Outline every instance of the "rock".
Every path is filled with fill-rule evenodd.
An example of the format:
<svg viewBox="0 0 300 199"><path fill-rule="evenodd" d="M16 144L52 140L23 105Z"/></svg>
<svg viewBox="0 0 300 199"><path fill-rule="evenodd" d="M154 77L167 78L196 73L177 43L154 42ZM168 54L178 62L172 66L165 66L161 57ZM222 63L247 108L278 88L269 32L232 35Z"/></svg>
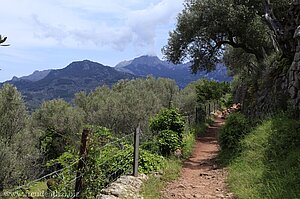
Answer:
<svg viewBox="0 0 300 199"><path fill-rule="evenodd" d="M209 176L209 174L207 173L201 173L198 175L203 176Z"/></svg>
<svg viewBox="0 0 300 199"><path fill-rule="evenodd" d="M202 198L202 195L198 194L194 194L193 197L196 198Z"/></svg>
<svg viewBox="0 0 300 199"><path fill-rule="evenodd" d="M195 197L191 194L186 193L185 195L184 193L184 197L188 199L191 199Z"/></svg>
<svg viewBox="0 0 300 199"><path fill-rule="evenodd" d="M186 189L186 186L182 184L178 185L178 188Z"/></svg>
<svg viewBox="0 0 300 199"><path fill-rule="evenodd" d="M131 176L122 176L116 181L111 184L108 188L101 190L101 193L96 198L103 199L142 199L143 197L139 195L139 192L144 181L147 180L147 176L143 174L137 177Z"/></svg>
<svg viewBox="0 0 300 199"><path fill-rule="evenodd" d="M226 196L222 194L216 194L216 198L225 198Z"/></svg>
<svg viewBox="0 0 300 199"><path fill-rule="evenodd" d="M289 92L292 99L295 99L297 97L297 93L298 93L296 88L293 86L292 85L289 89Z"/></svg>

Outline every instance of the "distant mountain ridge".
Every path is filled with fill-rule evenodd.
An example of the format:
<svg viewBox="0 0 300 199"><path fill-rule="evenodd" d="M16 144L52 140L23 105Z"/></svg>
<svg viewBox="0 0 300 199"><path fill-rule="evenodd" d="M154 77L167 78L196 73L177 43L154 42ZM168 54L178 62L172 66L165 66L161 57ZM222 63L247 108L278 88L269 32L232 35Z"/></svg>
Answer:
<svg viewBox="0 0 300 199"><path fill-rule="evenodd" d="M87 60L79 61L73 62L66 67L62 69L52 70L43 78L36 81L32 81L22 77L17 79L15 78L4 83L9 83L13 84L20 90L23 95L25 100L30 108L35 108L43 101L58 98L62 98L67 101L71 101L76 93L80 91L85 91L89 92L99 86L106 85L110 86L122 79L133 79L137 77L137 76L127 73L115 70L114 68L107 66L94 62Z"/></svg>
<svg viewBox="0 0 300 199"><path fill-rule="evenodd" d="M191 74L190 63L176 65L172 63L165 61L160 60L158 57L145 55L134 59L129 61L124 61L120 63L115 66L116 70L125 72L140 76L152 75L156 77L162 77L174 79L177 83L180 88L184 88L188 84L193 81L195 81L199 79L204 78L217 81L230 81L233 79L227 75L227 67L223 64L216 64L216 70L210 72L202 71L195 74Z"/></svg>
<svg viewBox="0 0 300 199"><path fill-rule="evenodd" d="M25 80L33 81L34 82L42 79L46 77L52 70L53 69L49 69L49 70L38 71L38 70L35 71L31 74L27 76L24 76L19 78L15 76L13 77L11 81L19 81L20 79Z"/></svg>
<svg viewBox="0 0 300 199"><path fill-rule="evenodd" d="M203 78L219 81L229 81L232 79L227 74L226 67L222 64L216 65L216 70L208 73L204 71L195 75L191 73L189 64L183 64L175 65L169 62L160 60L157 56L142 56L129 61L125 61L121 62L114 67L106 66L99 63L86 60L73 62L64 68L60 69L40 71L35 71L33 74L19 78L15 77L11 80L3 83L10 83L16 86L22 93L30 109L36 108L42 101L58 98L62 98L68 101L72 101L74 94L80 91L84 91L89 92L99 86L106 85L110 86L122 79L132 79L140 77L145 77L149 75L156 77L162 77L174 79L180 88L184 88L188 84L193 81Z"/></svg>

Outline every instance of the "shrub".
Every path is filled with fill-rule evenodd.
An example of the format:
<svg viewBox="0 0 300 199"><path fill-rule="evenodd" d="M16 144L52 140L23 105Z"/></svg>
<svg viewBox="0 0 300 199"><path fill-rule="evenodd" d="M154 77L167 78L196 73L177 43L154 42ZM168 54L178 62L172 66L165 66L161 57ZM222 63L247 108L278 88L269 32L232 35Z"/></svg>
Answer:
<svg viewBox="0 0 300 199"><path fill-rule="evenodd" d="M179 148L181 148L182 140L179 138L178 133L171 130L164 130L159 132L158 141L160 149L160 153L164 156L168 156L171 155L172 152Z"/></svg>
<svg viewBox="0 0 300 199"><path fill-rule="evenodd" d="M154 171L159 171L163 169L165 164L165 160L164 157L161 156L156 154L152 154L152 153L146 150L140 150L139 159L139 172L146 174L150 173Z"/></svg>
<svg viewBox="0 0 300 199"><path fill-rule="evenodd" d="M221 153L227 153L231 155L229 156L232 156L240 151L240 140L248 133L250 129L249 127L249 123L247 119L243 114L239 113L232 113L226 120L225 124L221 129L219 137L219 141L221 149Z"/></svg>
<svg viewBox="0 0 300 199"><path fill-rule="evenodd" d="M185 126L183 117L174 109L165 109L160 112L160 113L150 120L150 125L149 125L151 130L157 133L158 137L158 142L160 154L166 156L170 155L173 151L179 148L181 148L183 136L184 128Z"/></svg>
<svg viewBox="0 0 300 199"><path fill-rule="evenodd" d="M150 130L156 132L158 132L164 130L171 130L175 132L177 132L179 137L182 138L182 133L183 135L185 123L183 117L178 113L176 109L164 109L158 114L150 120Z"/></svg>

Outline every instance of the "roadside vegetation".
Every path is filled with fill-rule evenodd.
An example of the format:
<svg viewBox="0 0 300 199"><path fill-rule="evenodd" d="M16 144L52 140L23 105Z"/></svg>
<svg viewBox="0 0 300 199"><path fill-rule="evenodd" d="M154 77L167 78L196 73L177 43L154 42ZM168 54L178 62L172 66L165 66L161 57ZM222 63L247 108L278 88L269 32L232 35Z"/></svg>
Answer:
<svg viewBox="0 0 300 199"><path fill-rule="evenodd" d="M300 194L300 176L299 172L300 168L300 122L290 118L285 114L279 114L263 120L252 126L246 121L244 116L240 113L233 113L227 120L222 130L220 135L221 151L219 159L222 164L228 167L229 171L228 183L231 191L239 198L299 198Z"/></svg>

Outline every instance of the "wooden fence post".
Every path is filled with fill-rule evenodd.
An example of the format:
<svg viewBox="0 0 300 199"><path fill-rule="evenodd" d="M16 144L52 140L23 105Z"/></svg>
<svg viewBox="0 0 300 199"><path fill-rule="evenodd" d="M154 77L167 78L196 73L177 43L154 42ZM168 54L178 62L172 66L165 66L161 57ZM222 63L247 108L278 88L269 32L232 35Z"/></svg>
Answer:
<svg viewBox="0 0 300 199"><path fill-rule="evenodd" d="M78 164L76 177L75 190L75 199L80 199L80 195L82 191L83 187L83 176L82 176L84 172L84 167L87 155L87 142L89 131L88 129L83 129L81 140L80 151L80 158Z"/></svg>
<svg viewBox="0 0 300 199"><path fill-rule="evenodd" d="M134 155L133 170L133 176L137 177L138 175L138 167L139 151L139 142L140 128L140 124L139 124L134 135Z"/></svg>

